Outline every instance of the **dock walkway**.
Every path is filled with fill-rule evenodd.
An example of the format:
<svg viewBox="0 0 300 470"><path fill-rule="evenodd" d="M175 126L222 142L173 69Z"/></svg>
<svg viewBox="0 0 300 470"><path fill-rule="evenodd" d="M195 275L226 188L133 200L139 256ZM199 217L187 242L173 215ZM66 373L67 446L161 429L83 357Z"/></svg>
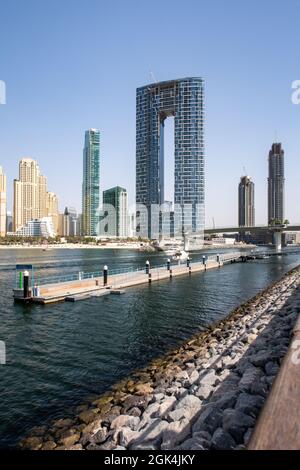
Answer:
<svg viewBox="0 0 300 470"><path fill-rule="evenodd" d="M218 256L210 256L203 261L176 265L171 265L169 270L166 265L150 268L149 273L146 273L146 269L141 269L117 273L108 271L107 283L105 284L103 273L78 273L77 279L67 280L58 281L54 278L55 282L51 281L39 287L38 294L32 293L30 301L35 303L46 304L68 300L84 300L88 297L105 295L105 291L109 290L112 292L134 286L158 281L199 272L223 266L225 263L234 262L241 258L241 253L230 253ZM22 301L22 289L14 289L14 297L16 301Z"/></svg>

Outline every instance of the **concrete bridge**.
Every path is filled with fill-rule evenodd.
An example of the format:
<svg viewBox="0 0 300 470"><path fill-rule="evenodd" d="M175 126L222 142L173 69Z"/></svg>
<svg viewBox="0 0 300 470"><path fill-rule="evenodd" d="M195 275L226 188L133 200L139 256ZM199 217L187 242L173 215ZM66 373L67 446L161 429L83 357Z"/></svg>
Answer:
<svg viewBox="0 0 300 470"><path fill-rule="evenodd" d="M276 247L276 251L280 252L282 248L281 243L281 237L282 233L289 231L300 231L300 224L292 224L290 225L284 224L280 225L268 226L270 225L263 226L241 227L237 226L231 227L223 227L211 228L205 229L204 234L225 233L238 233L243 234L246 232L250 232L253 234L257 233L258 234L264 232L273 232L274 236L274 246Z"/></svg>

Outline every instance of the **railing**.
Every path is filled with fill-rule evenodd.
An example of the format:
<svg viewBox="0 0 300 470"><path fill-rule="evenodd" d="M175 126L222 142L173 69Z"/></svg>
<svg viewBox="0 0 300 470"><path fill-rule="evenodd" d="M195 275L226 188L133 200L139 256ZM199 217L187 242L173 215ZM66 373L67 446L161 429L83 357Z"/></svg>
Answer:
<svg viewBox="0 0 300 470"><path fill-rule="evenodd" d="M40 286L44 285L53 284L64 283L68 282L85 280L97 278L101 278L103 275L103 271L95 271L93 272L78 272L70 274L45 277L36 276L35 280L35 284ZM110 278L121 274L132 276L139 273L145 273L145 265L144 267L134 268L130 268L126 267L117 269L109 269L108 272ZM219 255L219 260L221 263L234 259L238 258L242 255L238 252L223 254ZM166 262L163 264L151 266L151 271L165 269L167 269L167 264ZM218 262L218 255L211 255L204 258L206 262ZM198 260L190 263L191 267L192 266L197 263L202 263L203 261L201 258ZM178 262L174 261L169 265L173 268L178 266ZM182 260L180 263L182 267L186 264L186 260Z"/></svg>

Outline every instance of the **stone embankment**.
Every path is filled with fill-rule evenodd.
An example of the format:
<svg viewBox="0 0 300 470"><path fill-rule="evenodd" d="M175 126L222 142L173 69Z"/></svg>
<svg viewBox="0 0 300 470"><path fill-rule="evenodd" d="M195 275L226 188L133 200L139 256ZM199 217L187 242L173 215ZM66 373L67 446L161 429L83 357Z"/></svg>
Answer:
<svg viewBox="0 0 300 470"><path fill-rule="evenodd" d="M51 427L34 428L29 436L20 443L22 448L51 450L74 450L177 449L187 450L208 449L242 449L246 447L260 411L264 404L289 344L293 327L300 310L300 270L295 269L271 286L232 312L227 318L206 332L198 334L179 348L160 359L153 361L148 367L120 383L112 390L91 403L80 406L74 419L61 419L53 423Z"/></svg>

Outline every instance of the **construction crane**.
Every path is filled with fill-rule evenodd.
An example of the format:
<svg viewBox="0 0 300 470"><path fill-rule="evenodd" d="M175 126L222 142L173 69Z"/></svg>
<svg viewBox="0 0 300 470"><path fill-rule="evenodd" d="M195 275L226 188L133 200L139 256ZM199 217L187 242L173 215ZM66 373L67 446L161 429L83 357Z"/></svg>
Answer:
<svg viewBox="0 0 300 470"><path fill-rule="evenodd" d="M157 81L154 75L152 70L150 68L149 72L150 76L150 80L156 83L157 83Z"/></svg>

